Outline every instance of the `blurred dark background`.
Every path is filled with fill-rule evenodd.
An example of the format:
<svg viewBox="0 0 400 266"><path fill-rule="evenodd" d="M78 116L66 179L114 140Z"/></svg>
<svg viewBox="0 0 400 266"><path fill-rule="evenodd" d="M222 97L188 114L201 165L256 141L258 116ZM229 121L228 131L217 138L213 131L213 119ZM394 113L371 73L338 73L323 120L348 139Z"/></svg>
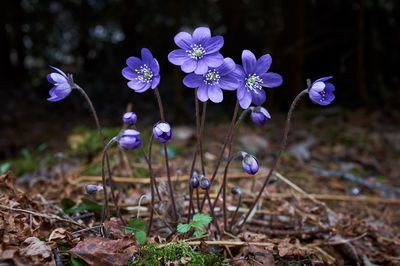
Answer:
<svg viewBox="0 0 400 266"><path fill-rule="evenodd" d="M175 47L173 36L182 29L190 32L197 26L210 26L214 35L224 35L225 44L221 51L226 56L232 57L239 64L242 49L251 49L258 57L269 52L273 58L272 71L279 73L284 77L284 84L279 88L269 92L266 106L271 112L285 112L296 93L305 87L305 78L315 79L322 76L334 75L333 82L337 88L335 108L378 110L389 114L400 107L400 82L399 78L400 44L400 0L335 0L327 1L305 0L290 1L272 0L219 0L197 1L171 0L167 1L147 0L73 0L10 0L0 2L1 111L0 118L0 158L16 155L22 147L65 137L70 129L80 124L93 126L89 111L82 98L76 92L62 102L50 103L46 101L51 86L44 77L50 70L47 65L53 65L73 74L76 80L92 98L105 125L120 125L121 116L128 103L133 103L134 109L144 121L150 124L157 118L157 110L152 93L136 94L126 86L126 82L120 73L127 57L134 55L139 56L141 47L148 47L161 64L161 79L160 91L167 107L168 117L176 123L193 122L193 91L183 87L181 80L183 76L179 68L168 63L167 54ZM232 110L234 103L234 94L226 92L224 104L210 106L210 119L216 122L227 120L230 114L221 110ZM311 103L308 108L316 108Z"/></svg>

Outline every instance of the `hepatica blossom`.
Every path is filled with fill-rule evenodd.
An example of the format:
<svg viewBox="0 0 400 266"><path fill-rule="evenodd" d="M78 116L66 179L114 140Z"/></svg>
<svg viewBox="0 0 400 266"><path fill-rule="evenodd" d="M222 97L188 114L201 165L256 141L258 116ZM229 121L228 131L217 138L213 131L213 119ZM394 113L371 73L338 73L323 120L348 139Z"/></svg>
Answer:
<svg viewBox="0 0 400 266"><path fill-rule="evenodd" d="M224 61L223 57L219 52L224 43L224 40L222 36L217 36L211 37L210 29L205 27L200 27L195 29L192 35L186 32L179 32L174 38L176 45L180 48L173 51L168 55L168 59L172 64L180 66L183 72L188 73L194 72L197 74L203 74L207 73L209 67L219 67Z"/></svg>
<svg viewBox="0 0 400 266"><path fill-rule="evenodd" d="M333 91L335 91L335 87L331 82L325 82L333 77L331 76L327 76L329 77L324 77L317 80L312 83L308 91L310 99L315 103L323 106L328 105L335 99L335 94L334 96Z"/></svg>
<svg viewBox="0 0 400 266"><path fill-rule="evenodd" d="M71 93L72 89L73 89L72 84L73 83L71 78L61 70L55 67L51 66L50 67L56 71L47 75L47 79L50 83L54 85L52 89L51 88L49 92L50 96L47 100L53 102L59 101L65 98Z"/></svg>
<svg viewBox="0 0 400 266"><path fill-rule="evenodd" d="M159 65L157 60L153 56L149 49L145 48L142 48L141 53L141 59L134 57L129 57L126 61L127 66L122 71L122 75L130 81L126 84L133 90L138 93L144 92L150 88L154 89L157 87L160 81L159 69Z"/></svg>
<svg viewBox="0 0 400 266"><path fill-rule="evenodd" d="M199 100L204 102L210 99L212 102L217 103L221 102L223 99L223 94L222 89L227 90L235 90L238 86L238 82L236 78L235 69L236 66L234 62L231 58L225 58L222 65L215 68L209 68L207 72L201 75L193 73L187 74L183 81L186 87L193 88L198 88L197 92L197 96Z"/></svg>
<svg viewBox="0 0 400 266"><path fill-rule="evenodd" d="M282 78L279 74L268 72L272 61L270 54L264 55L257 60L254 54L248 50L244 50L242 53L242 62L243 66L237 65L236 72L238 76L239 86L237 92L237 98L242 108L247 109L250 105L252 103L257 106L262 105L266 99L266 94L262 87L272 88L279 87L282 83Z"/></svg>

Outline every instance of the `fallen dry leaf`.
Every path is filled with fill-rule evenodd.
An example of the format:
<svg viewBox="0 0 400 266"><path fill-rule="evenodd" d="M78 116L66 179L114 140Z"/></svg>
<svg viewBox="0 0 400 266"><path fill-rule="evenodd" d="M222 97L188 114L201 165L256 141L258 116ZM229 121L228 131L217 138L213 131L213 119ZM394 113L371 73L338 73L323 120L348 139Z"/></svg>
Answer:
<svg viewBox="0 0 400 266"><path fill-rule="evenodd" d="M286 256L302 256L306 257L312 253L310 249L301 246L300 241L296 238L294 243L291 243L291 239L287 238L286 238L279 243L278 248L279 256L283 257Z"/></svg>
<svg viewBox="0 0 400 266"><path fill-rule="evenodd" d="M26 246L20 249L19 252L21 256L28 257L34 265L43 265L51 261L52 261L52 252L50 247L46 245L46 243L35 237L29 237L23 242L22 246L26 245Z"/></svg>
<svg viewBox="0 0 400 266"><path fill-rule="evenodd" d="M71 254L82 259L90 265L102 266L115 265L126 265L131 257L138 251L138 244L136 240L132 239L122 239L114 240L106 238L96 237L90 237L80 242L72 249L70 251Z"/></svg>

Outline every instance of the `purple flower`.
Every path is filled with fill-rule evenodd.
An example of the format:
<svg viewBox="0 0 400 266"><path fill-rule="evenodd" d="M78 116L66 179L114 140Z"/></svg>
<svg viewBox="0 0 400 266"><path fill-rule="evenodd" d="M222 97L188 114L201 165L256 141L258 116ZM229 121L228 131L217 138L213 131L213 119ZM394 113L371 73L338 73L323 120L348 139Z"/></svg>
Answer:
<svg viewBox="0 0 400 266"><path fill-rule="evenodd" d="M206 190L208 190L210 188L211 184L208 178L203 175L202 176L200 180L200 185L201 189Z"/></svg>
<svg viewBox="0 0 400 266"><path fill-rule="evenodd" d="M127 129L123 131L122 132L119 136L118 141L119 146L124 149L129 150L135 149L139 147L142 143L142 141L139 135L141 133L133 129Z"/></svg>
<svg viewBox="0 0 400 266"><path fill-rule="evenodd" d="M168 55L168 59L172 64L180 66L183 72L188 73L194 72L201 75L206 73L209 67L218 67L224 62L223 57L219 52L224 43L224 40L222 36L217 36L211 37L210 29L205 27L197 27L191 36L188 32L179 32L174 38L176 45L180 48L173 51Z"/></svg>
<svg viewBox="0 0 400 266"><path fill-rule="evenodd" d="M318 79L312 83L308 91L310 99L316 104L323 105L323 106L328 105L335 99L335 94L334 96L333 91L335 91L335 87L331 82L325 82L333 77L331 76L327 77L325 77Z"/></svg>
<svg viewBox="0 0 400 266"><path fill-rule="evenodd" d="M123 115L123 123L127 125L132 125L136 123L137 121L137 115L133 112L128 112Z"/></svg>
<svg viewBox="0 0 400 266"><path fill-rule="evenodd" d="M259 169L259 165L257 159L253 156L247 153L243 153L243 157L242 164L243 170L247 173L253 175L257 173Z"/></svg>
<svg viewBox="0 0 400 266"><path fill-rule="evenodd" d="M268 119L271 119L271 117L269 113L264 107L258 106L253 108L250 117L251 115L251 119L255 124L260 125L265 125Z"/></svg>
<svg viewBox="0 0 400 266"><path fill-rule="evenodd" d="M189 182L191 187L195 189L198 188L199 184L199 179L197 174L193 173L192 177L191 177Z"/></svg>
<svg viewBox="0 0 400 266"><path fill-rule="evenodd" d="M67 97L71 92L73 88L71 84L73 83L70 77L65 74L64 72L57 68L52 66L49 66L53 69L59 73L51 73L47 75L47 81L54 85L52 89L49 91L50 97L46 100L53 102L59 101Z"/></svg>
<svg viewBox="0 0 400 266"><path fill-rule="evenodd" d="M160 81L159 69L159 65L157 60L153 56L149 49L145 48L142 48L141 53L142 60L136 57L129 57L126 61L127 66L122 71L122 75L130 81L126 84L133 90L138 93L144 92L150 88L154 89L157 87Z"/></svg>
<svg viewBox="0 0 400 266"><path fill-rule="evenodd" d="M243 67L237 64L236 73L238 76L239 86L237 92L237 98L241 107L246 110L252 103L258 106L263 104L267 98L263 87L273 88L282 85L282 77L278 74L266 71L268 71L272 62L270 54L264 55L257 60L254 54L248 50L244 50L242 53L242 61Z"/></svg>
<svg viewBox="0 0 400 266"><path fill-rule="evenodd" d="M242 192L240 188L238 187L234 187L231 189L231 193L234 195L241 195Z"/></svg>
<svg viewBox="0 0 400 266"><path fill-rule="evenodd" d="M182 82L188 87L191 88L198 88L197 93L197 97L200 101L204 102L210 99L212 102L217 103L221 102L223 99L223 93L221 89L228 90L235 90L238 86L238 82L236 78L235 70L236 66L234 62L231 58L225 58L222 65L215 68L209 68L205 74L200 75L193 73L186 75Z"/></svg>
<svg viewBox="0 0 400 266"><path fill-rule="evenodd" d="M170 125L166 122L158 122L153 128L153 137L162 143L165 143L169 141L172 137L172 130Z"/></svg>

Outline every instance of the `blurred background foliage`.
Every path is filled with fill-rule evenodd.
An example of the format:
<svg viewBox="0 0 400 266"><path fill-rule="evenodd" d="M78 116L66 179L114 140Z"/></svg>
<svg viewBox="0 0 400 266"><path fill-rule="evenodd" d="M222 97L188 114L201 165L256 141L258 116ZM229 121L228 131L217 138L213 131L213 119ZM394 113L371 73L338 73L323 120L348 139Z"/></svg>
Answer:
<svg viewBox="0 0 400 266"><path fill-rule="evenodd" d="M273 58L272 71L282 74L285 83L280 87L268 93L267 108L275 112L285 110L296 93L305 87L305 80L333 74L337 92L336 107L378 109L389 114L400 105L400 84L398 63L400 59L400 2L395 0L335 0L327 1L305 0L218 0L196 1L172 0L167 1L145 0L11 0L0 2L0 32L1 82L0 97L2 101L0 144L0 158L20 154L21 149L30 145L33 151L42 141L52 146L52 141L65 139L70 129L80 125L93 127L89 110L80 96L75 93L60 103L50 103L46 101L50 87L44 76L50 71L47 65L53 65L74 74L76 80L91 96L106 126L119 126L121 115L129 102L143 122L151 125L158 116L152 93L135 94L126 86L126 82L120 73L127 57L140 54L141 47L148 47L160 62L162 79L160 90L167 107L168 119L177 123L193 122L193 91L185 88L181 81L183 75L179 68L168 63L167 55L175 46L173 40L174 35L181 30L191 31L197 26L209 26L214 34L224 35L225 41L222 53L239 63L242 49L250 49L258 56L269 52ZM226 99L222 105L211 105L209 120L215 123L227 120L230 112L220 111L233 109L235 94L226 93Z"/></svg>

